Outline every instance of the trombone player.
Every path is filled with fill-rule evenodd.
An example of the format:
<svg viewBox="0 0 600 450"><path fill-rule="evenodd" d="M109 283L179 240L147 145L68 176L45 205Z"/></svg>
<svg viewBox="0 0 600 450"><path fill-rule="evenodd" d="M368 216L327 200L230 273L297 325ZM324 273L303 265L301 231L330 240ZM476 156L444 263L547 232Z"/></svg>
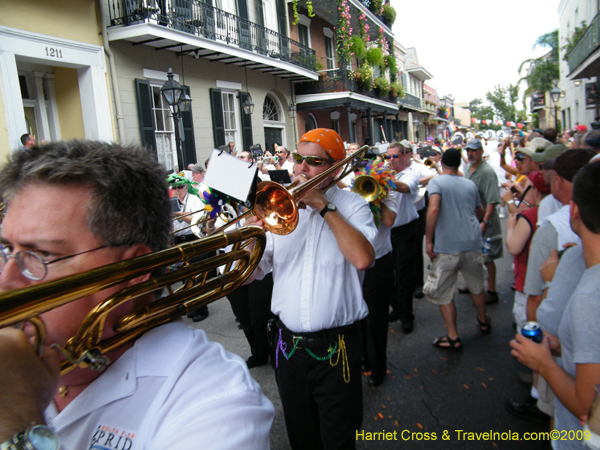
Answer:
<svg viewBox="0 0 600 450"><path fill-rule="evenodd" d="M47 347L40 360L27 338L32 328L26 324L24 332L11 328L0 329L0 447L12 449L31 448L58 448L58 437L66 449L96 448L143 449L184 448L209 448L219 443L221 448L268 448L273 408L250 376L243 360L226 352L220 345L208 341L203 331L190 329L180 320L153 329L121 347L106 353L111 362L103 372L78 367L59 377L59 361L64 355ZM1 230L0 291L31 286L166 248L171 228L171 210L162 169L143 148L96 142L72 141L52 143L32 148L29 152L14 152L0 172L0 196L7 206ZM150 278L148 274L55 308L41 315L47 330L47 344L65 345L91 309L112 293ZM151 302L154 294L150 293L120 306L109 315L103 337L114 335L111 324L137 306Z"/></svg>
<svg viewBox="0 0 600 450"><path fill-rule="evenodd" d="M356 430L361 429L362 417L361 340L359 322L369 313L360 290L364 273L374 262L374 243L377 233L368 203L360 196L332 185L326 192L320 190L334 182L339 169L326 176L320 185L301 199L308 207L300 210L297 228L291 235L283 236L267 233L267 246L255 277L272 269L274 284L271 307L274 314L279 316L276 353L278 386L291 447L296 450L314 449L355 448ZM295 181L304 182L318 176L346 157L341 137L335 131L321 128L304 133L293 155ZM265 225L259 218L253 217L245 223Z"/></svg>

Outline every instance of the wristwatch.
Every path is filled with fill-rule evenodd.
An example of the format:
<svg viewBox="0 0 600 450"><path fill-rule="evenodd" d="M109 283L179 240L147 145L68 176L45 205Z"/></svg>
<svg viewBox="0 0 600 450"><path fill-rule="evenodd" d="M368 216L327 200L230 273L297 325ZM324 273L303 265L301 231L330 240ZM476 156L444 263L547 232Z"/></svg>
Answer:
<svg viewBox="0 0 600 450"><path fill-rule="evenodd" d="M61 450L61 445L60 438L52 429L45 425L32 425L25 430L24 432L16 434L13 438L1 444L0 445L0 450Z"/></svg>
<svg viewBox="0 0 600 450"><path fill-rule="evenodd" d="M326 213L332 211L336 211L337 209L337 208L332 202L328 202L324 208L320 211L320 215L323 217L324 217Z"/></svg>
<svg viewBox="0 0 600 450"><path fill-rule="evenodd" d="M491 225L490 224L490 221L484 220L481 222L483 223L487 226Z"/></svg>

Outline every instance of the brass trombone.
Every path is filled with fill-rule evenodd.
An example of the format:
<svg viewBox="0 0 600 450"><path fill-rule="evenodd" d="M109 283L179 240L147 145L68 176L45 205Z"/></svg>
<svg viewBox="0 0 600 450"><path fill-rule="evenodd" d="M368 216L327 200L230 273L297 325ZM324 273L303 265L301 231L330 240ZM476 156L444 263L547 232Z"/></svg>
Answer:
<svg viewBox="0 0 600 450"><path fill-rule="evenodd" d="M40 355L44 345L45 329L38 316L47 311L138 277L165 269L173 264L184 263L177 269L151 278L147 281L125 288L106 299L89 313L83 321L78 331L63 348L52 344L67 357L61 364L61 374L65 374L78 366L101 370L110 362L104 355L108 352L138 337L150 329L159 326L224 296L238 287L252 274L263 254L266 241L264 229L254 226L248 226L213 235L205 239L184 244L164 250L30 287L6 292L0 294L0 328L27 321L34 325L37 334L35 346ZM117 334L109 339L101 340L108 315L118 306L146 294L160 292L165 287L170 295L154 301L121 318L114 324L113 329ZM198 262L191 261L197 256L226 247L233 243L233 250ZM220 266L226 266L222 274L207 280L207 272ZM180 282L182 286L173 290L172 285Z"/></svg>
<svg viewBox="0 0 600 450"><path fill-rule="evenodd" d="M363 197L366 201L370 203L376 200L380 196L382 189L380 184L373 176L367 175L361 175L355 179L353 184L352 191L358 194Z"/></svg>
<svg viewBox="0 0 600 450"><path fill-rule="evenodd" d="M216 230L215 233L224 229L253 214L259 217L265 223L264 228L275 234L286 235L294 231L298 223L298 204L307 193L316 188L320 188L324 192L357 168L369 149L369 145L365 145L349 156L333 165L324 172L303 183L286 188L279 184L271 181L264 181L258 184L254 207ZM327 177L347 164L346 169L325 187L319 187Z"/></svg>

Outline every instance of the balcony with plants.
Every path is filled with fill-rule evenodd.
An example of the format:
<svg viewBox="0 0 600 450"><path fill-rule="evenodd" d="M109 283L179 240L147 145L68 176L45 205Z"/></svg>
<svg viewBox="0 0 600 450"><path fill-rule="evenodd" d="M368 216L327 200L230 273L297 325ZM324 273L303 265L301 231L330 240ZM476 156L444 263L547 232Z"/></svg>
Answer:
<svg viewBox="0 0 600 450"><path fill-rule="evenodd" d="M571 36L565 37L566 45L561 49L565 51L564 58L567 62L571 73L577 69L586 59L600 47L600 12L592 20L588 27L586 21L582 21L580 25L576 27ZM590 76L596 75L595 73Z"/></svg>
<svg viewBox="0 0 600 450"><path fill-rule="evenodd" d="M384 27L378 26L372 22L364 11L358 11L358 17L352 15L353 10L348 0L343 0L338 3L339 16L336 25L336 47L337 59L339 67L333 70L321 71L319 80L315 82L301 83L296 86L296 94L299 95L348 91L395 104L406 95L404 86L399 80L399 75L393 50L393 45Z"/></svg>
<svg viewBox="0 0 600 450"><path fill-rule="evenodd" d="M110 23L109 27L126 27L141 24L149 24L163 28L181 31L191 36L218 42L289 63L311 71L316 71L316 62L315 51L279 33L237 15L230 13L198 0L179 0L168 2L157 0L108 0ZM201 47L200 41L197 47Z"/></svg>

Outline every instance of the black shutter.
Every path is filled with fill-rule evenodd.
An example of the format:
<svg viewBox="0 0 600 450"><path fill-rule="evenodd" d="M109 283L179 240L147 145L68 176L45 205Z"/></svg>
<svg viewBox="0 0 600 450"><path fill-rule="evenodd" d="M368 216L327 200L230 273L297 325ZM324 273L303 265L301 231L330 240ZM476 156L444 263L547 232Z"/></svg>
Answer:
<svg viewBox="0 0 600 450"><path fill-rule="evenodd" d="M194 133L192 113L191 111L181 113L183 128L184 139L182 142L184 157L184 159L188 164L197 162L197 158L196 154ZM189 86L185 86L187 94L191 97L190 90Z"/></svg>
<svg viewBox="0 0 600 450"><path fill-rule="evenodd" d="M240 47L248 50L252 50L252 39L250 27L248 8L247 0L236 0L237 8L237 16L236 18L238 31L239 35Z"/></svg>
<svg viewBox="0 0 600 450"><path fill-rule="evenodd" d="M155 130L154 117L152 109L151 89L148 81L144 79L135 79L135 84L136 88L141 141L142 145L149 149L151 149L157 159L157 150L155 134Z"/></svg>
<svg viewBox="0 0 600 450"><path fill-rule="evenodd" d="M251 114L245 114L243 108L243 104L246 99L249 95L247 92L240 92L239 95L241 116L242 132L243 146L243 150L249 150L249 147L253 145L252 125L251 118Z"/></svg>
<svg viewBox="0 0 600 450"><path fill-rule="evenodd" d="M291 52L289 46L289 41L285 38L287 35L287 23L286 4L285 0L276 0L276 7L278 19L278 25L280 37L279 40L279 58L285 61L289 61L291 58Z"/></svg>
<svg viewBox="0 0 600 450"><path fill-rule="evenodd" d="M222 145L226 145L225 140L224 123L221 90L210 88L211 112L213 128L213 133L214 147L217 148Z"/></svg>

